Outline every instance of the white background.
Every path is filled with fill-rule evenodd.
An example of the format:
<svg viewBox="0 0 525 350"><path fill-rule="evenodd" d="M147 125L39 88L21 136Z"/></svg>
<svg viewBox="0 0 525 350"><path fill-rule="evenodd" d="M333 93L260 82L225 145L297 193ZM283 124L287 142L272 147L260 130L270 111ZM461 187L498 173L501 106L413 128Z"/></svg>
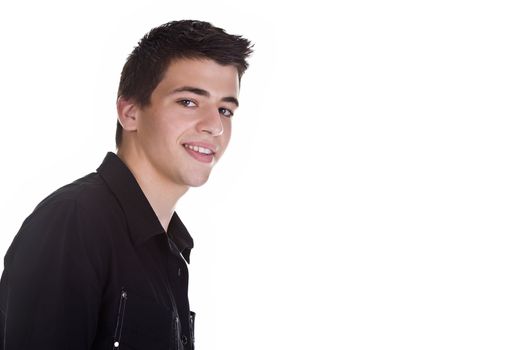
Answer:
<svg viewBox="0 0 525 350"><path fill-rule="evenodd" d="M2 257L25 217L43 197L58 187L95 170L112 146L116 119L114 104L121 66L139 38L151 28L174 19L202 19L255 42L255 53L243 81L231 146L204 187L191 190L180 202L177 210L196 240L190 267L190 301L197 314L196 334L198 349L525 349L525 192L524 177L525 14L518 1L398 1L314 2L171 1L56 2L52 1L1 2L0 9L0 99L1 103L0 250Z"/></svg>

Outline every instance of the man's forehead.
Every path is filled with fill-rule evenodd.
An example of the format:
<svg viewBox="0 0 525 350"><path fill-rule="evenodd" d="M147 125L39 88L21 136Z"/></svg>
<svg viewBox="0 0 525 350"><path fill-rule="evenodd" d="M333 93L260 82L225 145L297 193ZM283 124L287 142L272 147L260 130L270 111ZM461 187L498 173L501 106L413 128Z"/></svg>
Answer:
<svg viewBox="0 0 525 350"><path fill-rule="evenodd" d="M237 68L232 65L221 65L210 59L179 59L171 62L164 75L162 82L165 82L172 89L179 88L185 86L194 86L212 92L219 92L238 95L239 87L239 80Z"/></svg>

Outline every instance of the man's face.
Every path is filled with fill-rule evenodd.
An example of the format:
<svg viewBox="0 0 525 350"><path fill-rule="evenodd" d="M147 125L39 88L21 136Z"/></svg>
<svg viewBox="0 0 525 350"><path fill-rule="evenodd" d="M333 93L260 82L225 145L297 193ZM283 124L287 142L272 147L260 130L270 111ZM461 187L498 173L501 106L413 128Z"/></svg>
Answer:
<svg viewBox="0 0 525 350"><path fill-rule="evenodd" d="M206 182L214 165L223 154L229 142L231 134L231 117L236 108L239 89L239 81L237 69L233 66L222 66L211 60L181 59L171 63L161 81L152 93L149 106L137 109L136 147L142 159L146 160L153 171L170 182L178 184L184 187L201 185Z"/></svg>

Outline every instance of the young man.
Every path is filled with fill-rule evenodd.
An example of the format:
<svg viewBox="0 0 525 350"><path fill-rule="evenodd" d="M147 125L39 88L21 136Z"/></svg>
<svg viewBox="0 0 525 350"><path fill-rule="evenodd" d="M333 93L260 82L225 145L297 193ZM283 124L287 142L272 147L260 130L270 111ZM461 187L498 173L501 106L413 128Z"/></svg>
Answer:
<svg viewBox="0 0 525 350"><path fill-rule="evenodd" d="M242 37L230 35L206 22L192 21L175 21L151 30L131 53L123 69L118 93L117 154L108 153L97 171L61 188L42 201L24 222L7 253L0 286L0 300L2 345L4 349L194 349L194 313L190 311L187 294L189 257L193 244L192 238L175 212L176 201L191 187L201 185L206 182L214 165L224 153L230 139L232 118L237 107L240 78L248 66L246 59L251 52L251 43Z"/></svg>

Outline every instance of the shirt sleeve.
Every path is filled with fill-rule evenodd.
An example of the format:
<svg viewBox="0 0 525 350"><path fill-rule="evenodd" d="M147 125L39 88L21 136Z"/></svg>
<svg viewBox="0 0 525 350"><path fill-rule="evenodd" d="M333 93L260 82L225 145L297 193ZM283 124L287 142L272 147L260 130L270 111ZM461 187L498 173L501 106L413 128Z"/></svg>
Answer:
<svg viewBox="0 0 525 350"><path fill-rule="evenodd" d="M3 314L5 318L3 337L4 349L89 349L96 334L98 314L102 292L101 279L85 242L89 229L89 223L82 219L74 200L60 200L40 206L27 218L6 254L1 282Z"/></svg>

